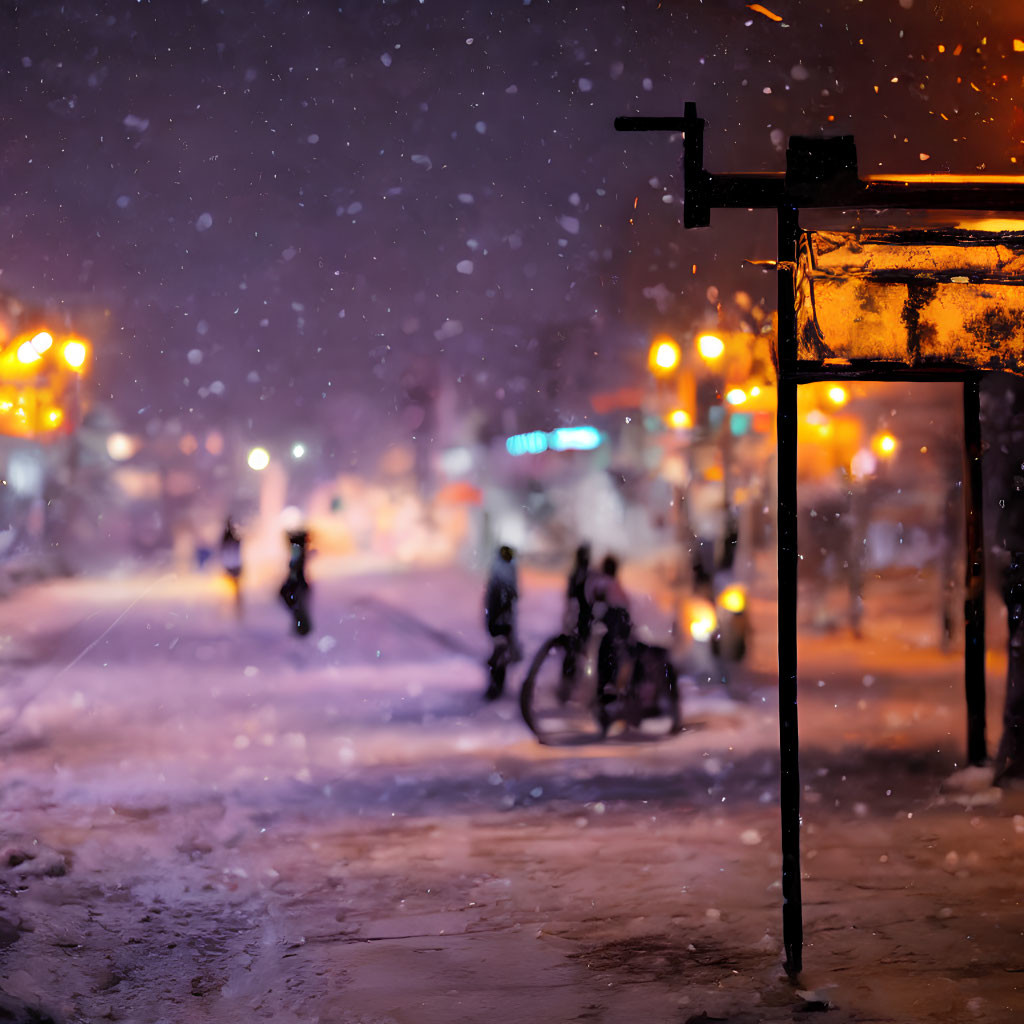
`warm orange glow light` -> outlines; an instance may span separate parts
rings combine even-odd
[[[752,12],[761,14],[775,22],[782,22],[783,18],[761,5],[762,4],[754,4],[747,5]]]
[[[69,340],[64,345],[62,351],[63,359],[68,365],[74,369],[81,369],[85,362],[87,355],[87,347],[82,341],[76,340]]]
[[[828,395],[833,404],[840,406],[845,404],[848,399],[848,393],[845,388],[835,385],[829,389]]]
[[[891,456],[895,451],[897,447],[897,442],[895,437],[888,433],[877,436],[874,440],[873,447],[877,454],[884,456]]]
[[[1024,177],[1017,175],[963,175],[939,173],[933,174],[911,173],[896,175],[865,175],[864,180],[872,182],[895,184],[1010,184],[1020,185],[1024,183]]]
[[[689,429],[692,425],[692,418],[686,410],[682,409],[676,409],[671,412],[668,417],[668,421],[671,426],[676,429]]]
[[[732,613],[737,614],[741,613],[745,607],[746,596],[744,588],[738,584],[732,584],[724,589],[719,596],[718,600],[720,605],[726,610]]]
[[[717,618],[713,606],[708,602],[702,601],[694,601],[689,610],[689,616],[688,628],[693,639],[702,642],[709,640],[717,627]]]
[[[724,353],[724,342],[715,335],[707,334],[699,337],[697,343],[699,353],[705,360],[713,360],[718,358]]]
[[[676,368],[680,359],[680,349],[676,342],[668,336],[662,336],[654,340],[649,353],[649,366],[656,373],[667,373]]]
[[[42,331],[20,345],[17,351],[17,360],[25,365],[38,361],[43,353],[52,346],[53,338],[48,332]]]

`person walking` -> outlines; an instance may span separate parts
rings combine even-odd
[[[241,539],[236,525],[230,516],[226,519],[224,530],[220,544],[220,559],[222,567],[231,587],[234,600],[234,606],[236,617],[241,619],[243,608],[241,586],[242,569],[241,546]]]
[[[484,600],[484,614],[485,626],[492,640],[493,648],[487,663],[489,671],[489,683],[484,695],[486,700],[491,701],[498,699],[503,695],[507,667],[520,657],[516,632],[516,606],[518,598],[517,575],[513,548],[502,544],[493,560],[486,586]]]
[[[308,549],[309,536],[306,530],[299,529],[287,533],[290,552],[288,574],[279,591],[280,596],[292,614],[294,622],[294,632],[299,635],[306,635],[311,631],[312,625],[310,611],[311,588],[305,576],[305,566]]]

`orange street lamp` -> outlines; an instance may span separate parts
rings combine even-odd
[[[848,400],[849,395],[846,389],[839,385],[833,385],[828,392],[828,396],[831,402],[837,406],[843,406]]]
[[[701,336],[697,340],[697,345],[699,353],[704,360],[711,362],[721,357],[724,352],[725,346],[721,338],[711,334],[706,334]]]
[[[689,412],[681,408],[679,408],[672,411],[667,418],[669,425],[675,429],[683,430],[692,427],[692,418]]]
[[[86,343],[77,339],[70,339],[64,343],[62,350],[62,356],[65,363],[74,370],[81,371],[84,367],[88,353],[88,349]]]
[[[16,353],[18,361],[24,364],[29,364],[39,361],[44,353],[53,345],[52,335],[45,331],[40,331],[31,338],[20,345]]]
[[[678,344],[670,337],[664,334],[655,339],[649,350],[649,367],[655,374],[662,375],[670,373],[679,365],[681,353]]]
[[[881,457],[891,457],[895,452],[898,444],[896,439],[891,433],[884,433],[876,436],[873,440],[872,445],[873,450]]]

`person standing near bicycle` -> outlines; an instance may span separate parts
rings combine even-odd
[[[582,544],[577,548],[573,565],[569,575],[566,597],[566,607],[563,625],[564,634],[571,638],[572,642],[566,653],[563,663],[563,677],[568,681],[575,677],[578,657],[584,650],[591,634],[593,618],[593,606],[587,591],[591,570],[590,564],[591,550],[589,544]]]
[[[603,559],[600,572],[591,576],[589,582],[590,598],[594,619],[604,622],[605,630],[598,651],[597,682],[599,713],[602,730],[607,730],[610,719],[605,708],[616,699],[619,670],[622,661],[628,654],[627,648],[632,628],[628,596],[618,578],[618,561],[612,554]]]
[[[502,544],[494,558],[486,585],[484,601],[484,613],[485,625],[493,643],[492,653],[488,659],[489,683],[484,695],[485,700],[494,701],[503,695],[507,667],[520,658],[516,627],[516,606],[518,598],[518,590],[515,554],[511,547]]]

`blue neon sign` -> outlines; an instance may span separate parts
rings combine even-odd
[[[571,427],[561,427],[548,432],[536,431],[510,436],[506,441],[506,450],[513,456],[541,453],[549,449],[555,451],[578,450],[592,450],[600,446],[606,438],[597,428],[590,425]]]

